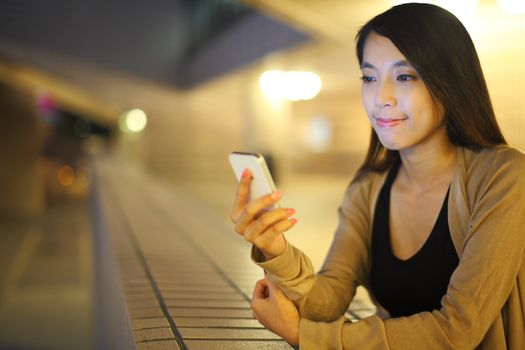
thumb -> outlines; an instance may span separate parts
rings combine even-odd
[[[268,295],[268,281],[264,279],[262,279],[258,281],[257,282],[254,289],[252,297],[252,300],[261,299],[265,299]]]
[[[270,297],[275,296],[273,295],[279,296],[283,294],[284,294],[279,286],[273,282],[266,276],[265,277],[264,281],[266,282],[267,288],[268,288]]]

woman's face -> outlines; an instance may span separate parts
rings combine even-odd
[[[365,42],[361,68],[363,76],[363,81],[361,90],[363,103],[371,124],[383,145],[390,150],[404,150],[436,140],[444,140],[443,134],[446,134],[442,107],[434,102],[428,89],[418,73],[390,40],[385,37],[371,32]]]

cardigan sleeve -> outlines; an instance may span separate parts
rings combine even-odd
[[[308,257],[298,249],[288,244],[283,254],[265,262],[256,248],[252,252],[252,259],[266,271],[269,278],[280,286],[284,292],[297,306],[302,317],[318,321],[331,321],[336,320],[346,312],[350,302],[354,297],[357,285],[364,284],[367,275],[369,247],[369,207],[370,181],[364,180],[350,184],[345,194],[342,205],[339,209],[339,223],[326,259],[320,271],[315,275],[312,266]]]
[[[523,155],[516,153],[505,161],[491,160],[491,165],[474,169],[466,184],[467,196],[475,202],[469,204],[470,216],[458,266],[452,275],[446,295],[442,299],[442,308],[431,312],[421,312],[408,317],[395,318],[383,320],[377,316],[372,316],[355,323],[350,323],[342,317],[332,322],[316,322],[306,319],[301,319],[300,332],[300,347],[305,350],[314,349],[474,349],[481,343],[485,335],[500,313],[516,282],[518,273],[522,269],[525,252],[525,199],[523,195],[525,188],[525,163]],[[524,330],[513,330],[519,332]]]

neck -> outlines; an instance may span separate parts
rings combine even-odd
[[[417,147],[399,151],[402,164],[400,171],[405,183],[416,191],[424,191],[429,190],[444,183],[449,183],[452,177],[455,167],[457,154],[456,147],[449,142],[447,137],[439,142],[423,147]]]

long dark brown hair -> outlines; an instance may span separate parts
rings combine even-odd
[[[360,29],[356,37],[356,51],[359,64],[362,63],[365,40],[372,32],[390,39],[397,48],[418,72],[434,99],[444,106],[446,130],[452,144],[477,150],[501,144],[507,144],[497,123],[479,59],[472,41],[466,29],[454,15],[442,8],[434,5],[418,3],[410,3],[396,6],[373,18]],[[388,150],[383,146],[373,128],[366,157],[357,174],[358,178],[370,171],[383,172],[399,159],[398,151]]]

